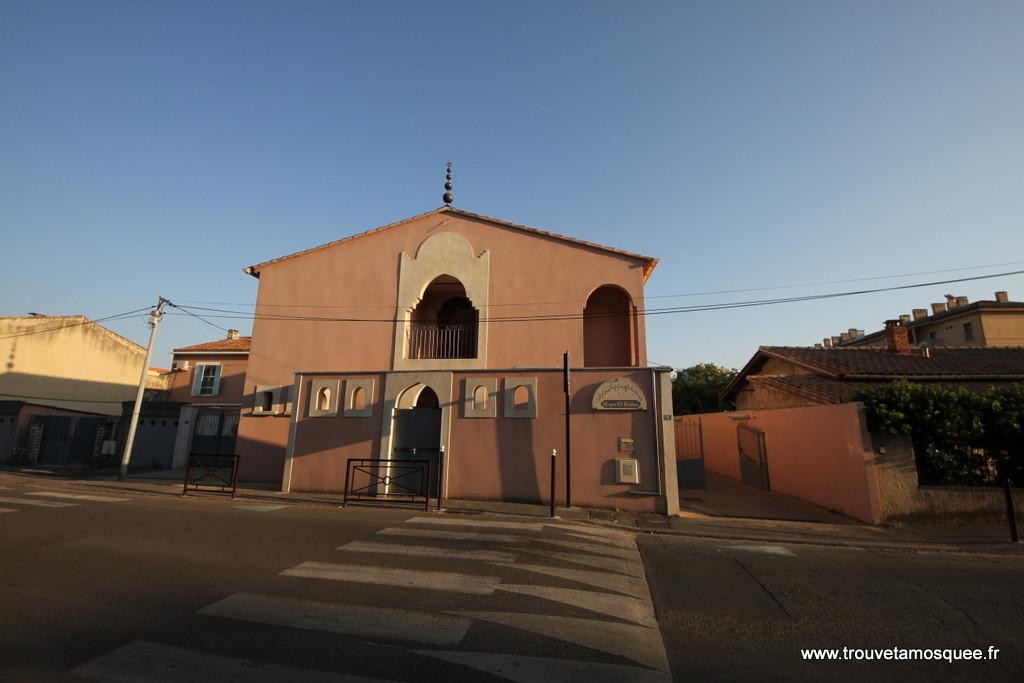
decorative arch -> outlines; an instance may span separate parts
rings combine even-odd
[[[604,285],[595,289],[588,298],[584,311],[583,321],[584,331],[584,367],[626,367],[635,365],[633,335],[633,304],[629,293],[617,285]]]
[[[459,233],[445,231],[436,233],[423,240],[412,257],[404,253],[400,255],[396,317],[401,322],[396,324],[393,363],[394,369],[444,369],[485,367],[488,327],[486,320],[479,322],[480,317],[486,318],[489,295],[489,253],[485,251],[477,256],[468,240]],[[457,282],[462,291],[452,298],[465,299],[456,306],[464,316],[470,308],[475,309],[477,322],[474,338],[467,343],[471,346],[457,355],[439,358],[424,357],[420,350],[410,345],[412,329],[416,323],[422,324],[423,305],[429,308],[436,304],[439,312],[445,301],[433,301],[434,294],[445,286],[453,286]],[[446,313],[457,317],[459,310],[448,310]]]

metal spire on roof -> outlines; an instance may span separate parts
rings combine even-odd
[[[454,199],[454,195],[450,192],[453,188],[452,179],[452,163],[450,160],[447,165],[446,181],[444,185],[445,192],[442,198],[446,206],[447,205],[451,205]]]

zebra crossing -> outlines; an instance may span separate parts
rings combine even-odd
[[[285,629],[337,640],[318,641],[322,660],[272,661],[251,652],[212,650],[208,643],[133,641],[71,671],[78,678],[104,683],[125,680],[188,680],[201,662],[200,680],[316,681],[425,680],[428,669],[453,680],[572,681],[671,681],[668,660],[633,534],[584,524],[467,518],[441,515],[415,517],[336,547],[329,557],[312,558],[280,571],[267,593],[237,592],[197,610],[197,627],[243,634],[238,629]],[[386,649],[387,657],[376,670],[364,658],[350,661],[344,653],[361,646]]]
[[[9,513],[21,511],[25,509],[37,509],[41,508],[60,509],[76,507],[86,502],[101,503],[115,503],[130,500],[129,498],[113,496],[57,491],[34,491],[25,493],[19,496],[5,494],[0,496],[0,503],[5,506],[0,508],[0,513]],[[4,489],[10,491],[9,486]]]

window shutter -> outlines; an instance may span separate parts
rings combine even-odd
[[[196,396],[200,395],[201,386],[205,365],[203,364],[197,364],[194,368],[193,372],[192,391],[191,390],[192,396]]]
[[[213,385],[211,395],[215,396],[219,394],[219,390],[221,378],[221,374],[222,366],[218,365],[214,365],[215,372]]]

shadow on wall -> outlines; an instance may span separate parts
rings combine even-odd
[[[16,372],[7,372],[0,375],[0,400],[8,399],[65,408],[82,412],[107,415],[120,415],[122,411],[122,402],[135,400],[138,384],[122,384],[39,375]]]
[[[505,417],[499,404],[499,413],[495,419],[497,423],[497,450],[501,496],[503,500],[511,502],[536,503],[547,503],[548,492],[542,497],[538,471],[542,462],[547,465],[546,458],[550,458],[550,452],[542,451],[538,456],[535,452],[533,419]]]

